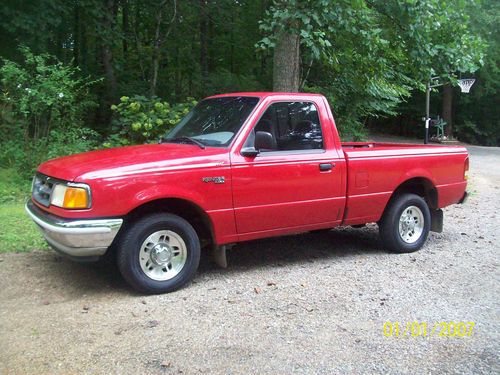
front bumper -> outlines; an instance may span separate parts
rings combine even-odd
[[[116,236],[123,222],[122,218],[100,219],[66,219],[48,213],[38,208],[31,200],[26,203],[25,208],[28,214],[39,227],[48,243],[57,251],[71,258],[83,260],[91,260],[100,256],[104,255]]]

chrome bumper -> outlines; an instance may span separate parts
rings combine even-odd
[[[112,243],[122,224],[123,220],[119,218],[105,219],[86,219],[82,220],[76,219],[65,219],[50,214],[40,209],[30,200],[26,204],[25,208],[28,214],[39,227],[48,243],[57,251],[72,258],[95,258],[105,254],[108,248]]]

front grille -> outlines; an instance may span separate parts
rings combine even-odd
[[[49,177],[39,173],[37,173],[34,178],[32,196],[34,200],[43,205],[49,208],[51,196],[54,185],[54,181]]]

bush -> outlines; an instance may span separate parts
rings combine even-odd
[[[220,68],[214,72],[210,73],[205,82],[205,89],[208,94],[215,94],[223,92],[255,91],[264,91],[265,88],[260,84],[255,76],[250,74],[236,74],[229,71],[229,70]]]
[[[83,126],[83,121],[89,109],[98,106],[89,91],[90,86],[98,82],[87,77],[81,77],[79,69],[65,65],[48,54],[35,55],[27,47],[21,47],[21,52],[25,61],[21,64],[7,60],[3,60],[3,65],[0,69],[1,94],[0,99],[0,131],[2,135],[0,142],[0,161],[3,166],[17,168],[20,174],[26,176],[31,175],[38,164],[45,159],[90,149],[97,145],[98,134]]]
[[[30,195],[31,179],[24,179],[15,171],[11,169],[6,169],[0,168],[0,204],[11,203],[21,203]]]
[[[481,128],[471,121],[469,120],[464,120],[463,122],[454,124],[454,132],[456,136],[460,141],[472,144],[479,144],[489,146],[497,146],[498,142],[498,134],[495,134],[495,132],[489,132],[488,129]]]
[[[182,119],[196,103],[195,99],[189,98],[187,102],[171,105],[157,97],[147,98],[143,96],[136,95],[131,98],[124,96],[120,99],[120,103],[110,107],[117,114],[112,123],[113,135],[108,138],[104,144],[105,147],[119,146],[123,145],[155,141],[164,134]]]
[[[82,127],[70,127],[63,131],[51,131],[50,138],[50,142],[47,146],[48,151],[47,155],[49,159],[71,154],[79,153],[95,149],[99,146],[101,138],[98,133],[88,128]]]
[[[2,86],[2,102],[9,106],[15,118],[19,120],[25,128],[26,135],[35,141],[49,136],[52,129],[59,129],[71,125],[79,125],[90,108],[98,106],[89,93],[89,87],[97,82],[86,78],[79,77],[80,73],[79,69],[64,64],[47,54],[35,55],[26,47],[21,47],[21,51],[25,60],[23,65],[4,59],[4,64],[0,69],[0,74]]]
[[[354,141],[356,142],[361,141],[365,141],[367,137],[367,131],[363,124],[355,118],[347,117],[339,117],[335,119],[337,129],[340,137],[343,142]]]

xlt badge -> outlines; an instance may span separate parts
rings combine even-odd
[[[223,176],[217,176],[215,177],[204,177],[203,176],[202,181],[206,183],[212,182],[216,184],[221,184],[225,183],[225,177]]]

